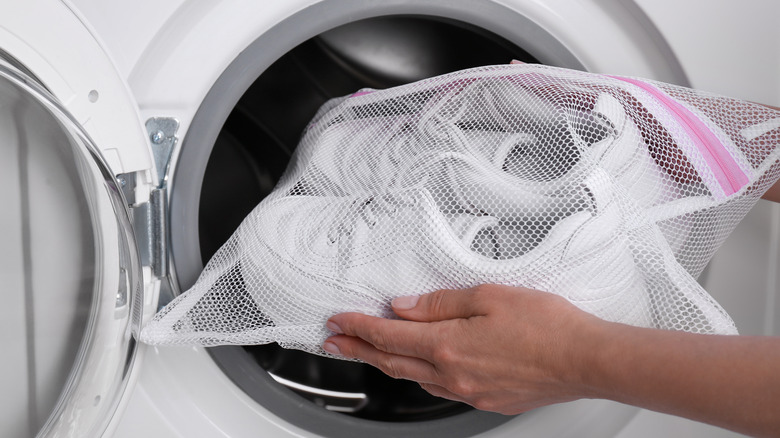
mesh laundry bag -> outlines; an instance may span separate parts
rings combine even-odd
[[[333,314],[350,311],[391,318],[390,301],[396,297],[491,283],[523,286],[559,294],[584,310],[605,319],[640,326],[704,333],[736,334],[732,320],[695,280],[720,244],[762,194],[779,178],[780,113],[759,105],[653,81],[600,75],[534,65],[507,65],[466,70],[383,91],[366,90],[327,103],[309,124],[286,172],[273,193],[260,203],[207,265],[195,286],[162,309],[144,328],[141,340],[154,344],[277,344],[326,356],[320,345],[329,334],[324,323]]]

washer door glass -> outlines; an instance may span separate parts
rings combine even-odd
[[[3,436],[98,436],[104,432],[116,409],[125,388],[136,350],[134,336],[140,324],[142,291],[139,262],[126,206],[116,181],[80,125],[36,82],[0,60],[0,201],[0,227],[3,237],[0,247],[0,278],[3,300],[0,310],[0,333],[4,349],[0,369],[0,422]]]

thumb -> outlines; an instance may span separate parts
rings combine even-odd
[[[423,322],[430,322],[461,318],[467,318],[485,314],[482,310],[473,288],[463,290],[440,290],[419,296],[405,296],[397,298],[392,302],[394,312],[399,316],[408,320]]]

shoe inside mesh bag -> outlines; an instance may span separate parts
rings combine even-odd
[[[582,309],[607,320],[640,326],[704,333],[736,334],[732,320],[695,280],[717,248],[765,190],[779,178],[780,113],[756,104],[648,80],[593,74],[535,65],[510,65],[470,69],[386,90],[367,90],[326,103],[307,128],[287,170],[272,194],[262,201],[207,265],[196,284],[161,310],[142,330],[141,341],[154,344],[277,344],[327,356],[320,346],[329,333],[324,324],[331,315],[348,311],[393,318],[390,303],[396,297],[491,283],[529,287],[561,295]]]

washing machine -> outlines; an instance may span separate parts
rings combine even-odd
[[[519,60],[599,72],[646,77],[776,105],[780,104],[780,32],[772,22],[780,8],[773,0],[728,1],[614,0],[407,0],[167,1],[31,0],[0,3],[0,130],[3,140],[0,178],[4,202],[2,264],[5,302],[0,312],[4,351],[0,420],[2,436],[203,436],[548,437],[737,436],[730,432],[604,400],[584,400],[546,407],[516,416],[501,416],[430,396],[413,383],[393,380],[365,365],[316,357],[272,346],[220,347],[150,347],[134,342],[142,322],[194,282],[203,265],[257,203],[272,190],[309,119],[324,101],[365,87],[384,88],[467,67]],[[779,334],[777,284],[780,209],[761,201],[729,239],[700,279],[735,319],[743,333]]]

